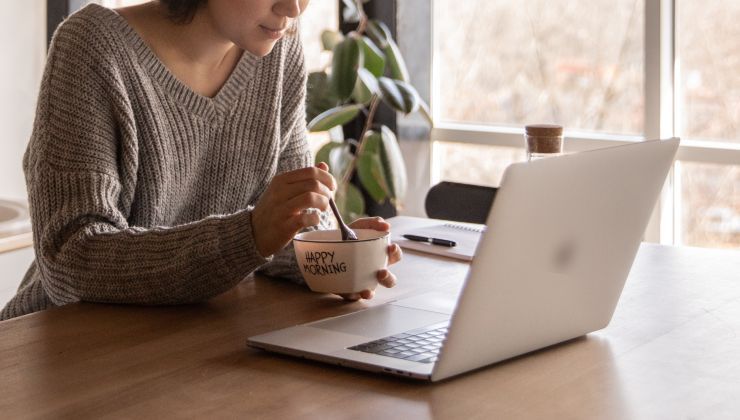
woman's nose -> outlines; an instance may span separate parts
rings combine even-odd
[[[277,14],[281,16],[285,16],[291,18],[295,18],[299,16],[302,12],[305,7],[304,4],[308,1],[294,0],[284,0],[282,1],[278,1],[273,7],[273,11]]]

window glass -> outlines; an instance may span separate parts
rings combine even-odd
[[[740,143],[740,23],[740,0],[713,0],[709,1],[687,0],[679,0],[676,6],[676,38],[678,65],[677,90],[676,94],[678,125],[678,134],[685,138],[696,140],[709,140]]]
[[[677,134],[688,140],[740,143],[740,35],[740,2],[733,0],[715,0],[711,1],[679,0],[676,4],[676,53],[677,57],[676,102]],[[681,243],[694,246],[723,247],[740,247],[740,165],[727,166],[682,162],[679,166],[680,180],[679,224]]]
[[[639,135],[643,133],[644,93],[644,0],[596,0],[590,1],[568,0],[434,0],[433,75],[435,116],[443,121],[484,123],[496,125],[519,126],[533,122],[557,122],[572,130]]]
[[[331,60],[331,53],[323,50],[320,37],[321,33],[326,29],[337,30],[338,26],[338,2],[334,0],[314,0],[309,2],[308,6],[300,18],[300,29],[306,56],[307,67],[309,71],[314,71],[322,69],[329,65]]]
[[[525,160],[524,149],[516,148],[447,142],[434,142],[433,158],[436,164],[435,168],[438,172],[439,180],[489,186],[499,186],[505,169],[513,162]]]
[[[731,166],[682,162],[677,165],[680,183],[680,214],[681,243],[686,245],[708,247],[740,248],[740,166],[736,165]]]

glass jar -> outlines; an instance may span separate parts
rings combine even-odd
[[[538,159],[546,157],[555,156],[562,154],[563,148],[563,126],[552,124],[533,124],[525,126],[525,145],[528,162]]]

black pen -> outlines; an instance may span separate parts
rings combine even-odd
[[[425,242],[429,242],[435,245],[439,245],[448,247],[452,247],[456,246],[456,242],[451,240],[442,239],[408,234],[404,234],[403,237],[410,240],[414,241]]]

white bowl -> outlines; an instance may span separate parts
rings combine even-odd
[[[294,238],[293,243],[299,267],[310,289],[316,292],[329,293],[355,293],[365,290],[374,290],[377,286],[377,272],[387,266],[388,261],[387,248],[390,244],[389,232],[385,232],[367,229],[354,229],[358,237],[358,241],[342,241],[340,230],[320,230],[301,233]]]

